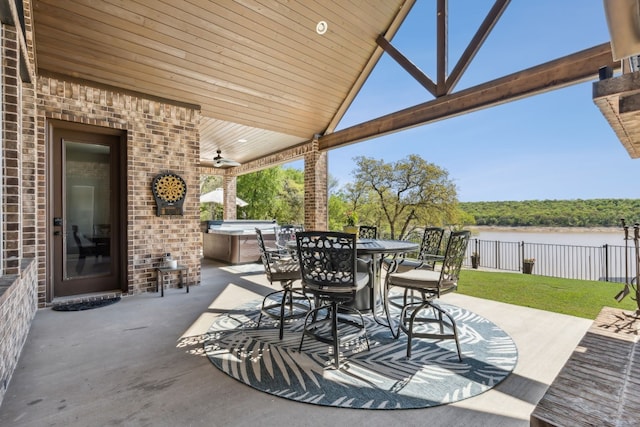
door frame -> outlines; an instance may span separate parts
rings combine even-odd
[[[89,125],[55,119],[46,119],[46,162],[46,223],[45,230],[46,236],[45,240],[46,248],[45,273],[46,277],[46,302],[50,303],[54,298],[54,254],[55,242],[53,236],[54,200],[54,194],[53,141],[54,129],[61,129],[78,131],[88,133],[117,136],[120,141],[120,145],[118,161],[119,188],[115,189],[120,195],[119,211],[120,219],[118,228],[112,231],[120,234],[119,258],[113,261],[120,264],[118,280],[122,293],[128,293],[128,218],[127,214],[128,200],[128,193],[127,134],[126,130]]]

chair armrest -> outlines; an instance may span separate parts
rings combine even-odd
[[[280,253],[277,249],[273,248],[265,248],[264,252],[267,259],[267,260],[271,262],[271,261],[276,260],[281,258],[281,254]]]
[[[427,262],[436,262],[443,261],[445,257],[443,256],[445,255],[433,254],[429,254],[425,256],[424,261]]]
[[[435,268],[435,264],[438,262],[443,262],[445,258],[444,255],[432,254],[428,254],[423,258],[422,263],[418,268],[427,268],[432,270]]]
[[[296,250],[288,249],[289,248],[284,249],[268,248],[266,252],[269,259],[275,259],[273,260],[284,259],[292,259],[296,260],[298,259]]]

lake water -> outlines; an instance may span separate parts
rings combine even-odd
[[[481,267],[515,271],[521,271],[523,258],[535,258],[534,274],[550,276],[594,280],[623,281],[627,274],[627,262],[629,262],[628,270],[632,277],[635,273],[634,263],[635,247],[633,239],[634,228],[629,229],[630,240],[625,242],[623,228],[597,229],[552,228],[516,228],[470,227],[472,231],[470,246],[467,250],[469,256],[476,251],[480,254]]]
[[[624,235],[622,228],[600,229],[548,228],[527,228],[514,230],[513,228],[490,228],[478,227],[472,229],[472,238],[484,240],[511,242],[541,243],[548,244],[568,245],[583,246],[603,246],[604,244],[625,246]],[[633,229],[629,229],[629,237],[633,239]],[[628,245],[633,246],[633,240],[629,240]]]

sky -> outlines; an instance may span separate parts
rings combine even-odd
[[[640,159],[632,160],[591,98],[593,82],[587,82],[373,139],[329,151],[329,172],[342,186],[353,180],[354,157],[365,156],[394,163],[413,153],[445,169],[456,186],[459,201],[551,200],[609,198],[639,198],[638,174]],[[513,0],[487,38],[455,89],[457,91],[607,42],[609,37],[601,0]],[[429,93],[385,53],[336,129],[340,129],[434,99]],[[436,76],[435,0],[418,0],[391,43],[433,80]],[[451,70],[493,3],[493,0],[450,0],[449,5],[449,70]]]

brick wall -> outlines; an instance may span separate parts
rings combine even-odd
[[[2,267],[0,279],[0,399],[1,403],[27,337],[38,306],[36,247],[36,183],[39,179],[36,171],[37,155],[34,124],[35,104],[33,84],[22,79],[19,65],[22,52],[19,42],[21,35],[14,26],[3,24],[1,29],[2,127],[2,141],[0,158],[2,162],[1,199],[2,231],[1,235]],[[30,28],[30,17],[27,12],[25,16],[25,25]],[[25,5],[30,5],[29,0],[25,0]]]
[[[42,76],[37,79],[37,128],[39,152],[45,157],[47,152],[46,119],[54,119],[126,131],[127,183],[127,266],[128,293],[133,294],[156,289],[155,267],[161,263],[163,254],[168,253],[181,264],[187,265],[190,269],[187,279],[191,284],[200,283],[200,254],[201,246],[199,212],[199,170],[197,166],[199,155],[199,136],[198,127],[200,114],[197,109],[172,104],[108,88],[103,88]],[[185,180],[187,187],[183,216],[156,216],[156,207],[151,188],[151,184],[156,175],[168,171],[178,174]],[[46,275],[40,274],[39,300],[43,305],[46,295]],[[38,253],[46,253],[46,243],[41,243]],[[45,182],[40,182],[39,190],[46,194]],[[41,215],[46,217],[46,206],[42,206]],[[39,261],[42,266],[45,261],[42,257]],[[175,286],[176,279],[170,285]]]
[[[3,87],[2,94],[2,243],[3,258],[2,263],[3,274],[13,275],[18,274],[21,251],[21,205],[20,201],[21,183],[20,165],[21,153],[21,123],[20,119],[21,105],[20,95],[21,91],[19,72],[19,59],[17,35],[14,27],[2,25],[2,83]]]
[[[16,366],[37,308],[37,275],[36,262],[32,260],[23,260],[20,275],[6,275],[0,278],[0,327],[0,404],[1,404],[11,378]]]

